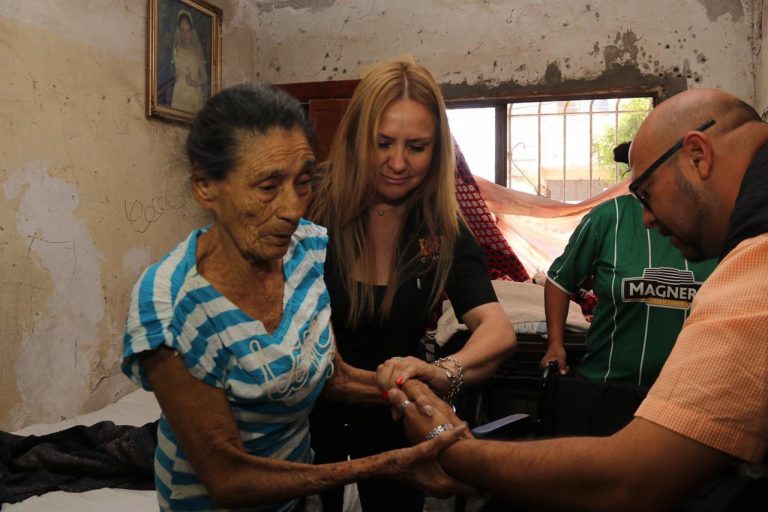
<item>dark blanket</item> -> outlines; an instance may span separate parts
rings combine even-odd
[[[117,425],[110,421],[103,421],[90,426],[77,426],[42,436],[20,436],[0,431],[0,504],[19,502],[29,497],[56,490],[79,492],[106,487],[149,490],[154,488],[154,454],[157,441],[157,421],[140,427]]]

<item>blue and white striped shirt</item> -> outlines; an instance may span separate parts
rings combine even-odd
[[[124,341],[123,372],[147,390],[152,390],[139,363],[139,353],[165,346],[178,352],[192,375],[205,383],[225,390],[247,451],[252,455],[306,463],[313,462],[309,442],[308,415],[332,370],[334,345],[330,323],[330,302],[323,278],[323,269],[328,238],[324,228],[302,219],[293,237],[283,261],[284,284],[283,315],[278,327],[269,335],[260,321],[254,319],[223,296],[196,270],[197,238],[209,228],[198,229],[159,262],[146,269],[133,288]],[[207,511],[216,509],[191,467],[165,417],[161,415],[155,461],[156,483],[161,510]],[[253,510],[276,511],[291,510],[296,501],[257,508]]]

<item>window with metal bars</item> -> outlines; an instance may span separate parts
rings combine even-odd
[[[577,202],[596,195],[625,178],[626,166],[613,162],[613,148],[622,142],[631,140],[640,124],[654,106],[654,96],[626,96],[607,98],[584,98],[548,101],[497,100],[449,105],[448,114],[451,130],[474,174],[510,188],[547,197],[564,202]]]

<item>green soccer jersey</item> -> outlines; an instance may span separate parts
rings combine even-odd
[[[598,299],[593,320],[586,338],[586,353],[579,367],[580,373],[588,379],[637,384],[649,386],[654,382],[669,354],[689,312],[691,303],[700,286],[716,265],[715,258],[697,264],[690,262],[656,229],[645,229],[642,220],[642,206],[633,196],[625,195],[602,203],[584,217],[572,235],[563,254],[553,262],[548,272],[550,281],[568,294],[574,294],[590,276],[594,276],[593,289]]]

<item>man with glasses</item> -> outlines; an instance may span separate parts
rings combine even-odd
[[[768,127],[751,107],[730,94],[711,89],[697,89],[678,94],[655,108],[639,129],[629,153],[634,180],[631,189],[644,205],[644,224],[660,229],[691,260],[720,257],[719,264],[698,292],[689,317],[664,368],[630,424],[612,436],[601,438],[571,438],[524,442],[460,440],[442,452],[439,459],[446,473],[502,498],[540,508],[563,510],[672,510],[689,495],[686,510],[725,510],[736,502],[744,510],[763,510],[768,500],[766,478],[751,480],[735,476],[737,463],[750,463],[763,469],[768,445]],[[422,416],[416,406],[405,409],[405,430],[414,442],[458,420],[419,382],[407,381],[401,390],[390,390],[389,397],[395,408],[407,397],[423,405],[431,402],[435,409],[430,417]],[[726,486],[716,484],[726,472],[731,475],[724,481],[749,489],[735,498]],[[722,508],[714,507],[716,496],[722,500]],[[706,507],[696,506],[696,500],[703,501]]]

